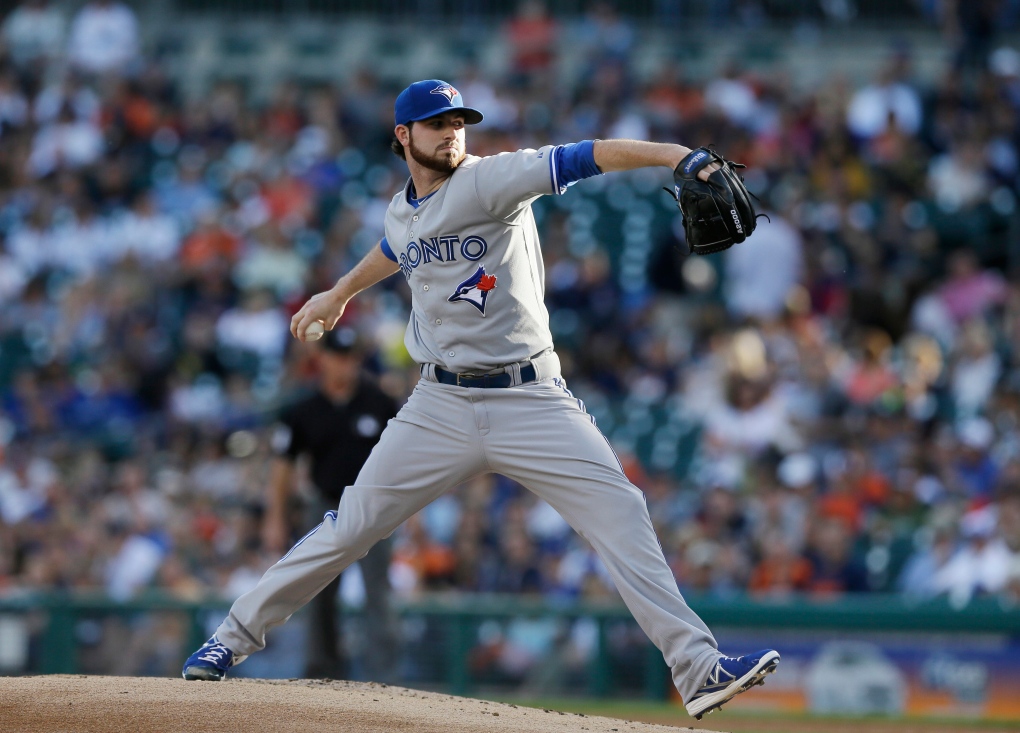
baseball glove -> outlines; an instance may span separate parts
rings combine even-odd
[[[721,251],[742,242],[751,235],[756,226],[756,214],[750,193],[736,170],[746,166],[725,159],[715,151],[701,146],[688,154],[674,170],[674,191],[667,190],[676,200],[682,216],[687,243],[691,253],[703,255]],[[717,163],[720,168],[710,174],[706,182],[696,177],[700,171],[711,163]]]

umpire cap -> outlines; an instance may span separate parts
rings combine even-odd
[[[327,351],[343,354],[358,354],[361,350],[361,341],[356,330],[347,326],[343,326],[327,332],[322,340],[322,348]]]

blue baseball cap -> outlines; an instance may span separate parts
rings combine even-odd
[[[402,91],[396,99],[394,108],[395,124],[399,125],[430,118],[455,109],[463,113],[466,124],[477,124],[484,118],[480,111],[464,106],[462,95],[457,89],[445,81],[433,79],[415,82]]]

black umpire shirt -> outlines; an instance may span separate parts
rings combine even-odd
[[[334,403],[319,390],[283,410],[272,440],[273,451],[279,456],[293,461],[303,454],[311,456],[311,480],[324,498],[338,503],[346,486],[352,485],[389,419],[396,415],[398,407],[394,400],[365,378],[361,378],[354,394],[347,403]]]

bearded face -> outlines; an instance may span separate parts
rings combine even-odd
[[[450,126],[436,124],[431,120],[427,120],[422,123],[417,123],[408,129],[408,150],[412,158],[424,168],[441,173],[451,173],[457,168],[465,156],[464,131],[462,119],[456,119],[453,124],[454,134],[449,134]]]

